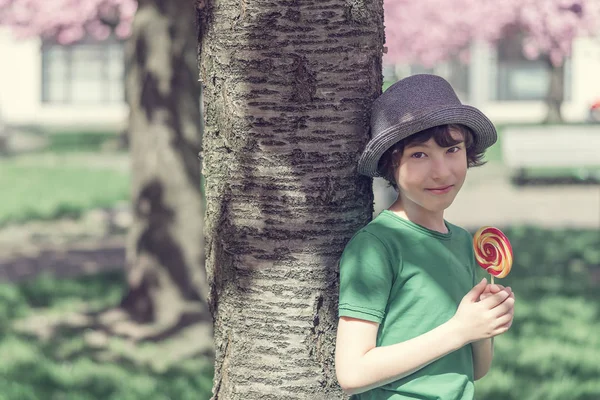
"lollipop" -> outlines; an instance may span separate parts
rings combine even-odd
[[[507,237],[498,229],[493,227],[486,226],[479,229],[474,235],[473,242],[475,256],[477,263],[491,275],[491,283],[494,284],[494,277],[503,278],[510,274],[513,258],[512,247]]]

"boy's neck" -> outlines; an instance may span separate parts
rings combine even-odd
[[[449,233],[443,217],[443,211],[437,213],[421,209],[412,209],[409,207],[404,207],[401,202],[397,200],[387,209],[400,217],[431,230],[443,233]]]

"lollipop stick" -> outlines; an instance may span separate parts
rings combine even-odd
[[[491,275],[491,284],[494,284],[494,275]]]

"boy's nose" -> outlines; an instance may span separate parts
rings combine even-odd
[[[444,160],[445,159],[440,159],[436,160],[434,159],[432,163],[431,176],[434,180],[441,181],[445,180],[450,174],[450,169],[448,165]]]

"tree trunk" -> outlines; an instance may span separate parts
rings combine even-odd
[[[0,156],[7,154],[8,154],[8,130],[6,125],[3,121],[2,114],[0,108]]]
[[[206,275],[204,271],[203,204],[200,183],[200,166],[198,155],[201,145],[200,87],[197,77],[197,44],[198,40],[193,3],[186,0],[141,0],[133,25],[133,33],[126,50],[127,64],[126,90],[130,111],[129,129],[132,164],[131,194],[134,220],[128,236],[127,256],[129,293],[123,299],[122,306],[137,322],[152,323],[167,328],[179,327],[200,321],[209,324],[211,319],[205,299],[207,295]]]
[[[549,56],[545,60],[548,66],[550,73],[550,85],[547,94],[546,102],[547,104],[547,114],[543,123],[562,123],[561,106],[564,100],[564,62],[559,66],[555,66],[551,61]]]
[[[198,1],[199,20],[204,29],[200,49],[201,71],[205,100],[205,127],[203,159],[207,204],[206,226],[209,303],[214,320],[216,355],[213,399],[335,399],[344,397],[336,382],[333,361],[337,317],[338,261],[346,241],[372,217],[372,180],[356,175],[356,161],[368,138],[369,107],[382,87],[383,13],[382,1],[345,0],[251,2],[232,0]]]

